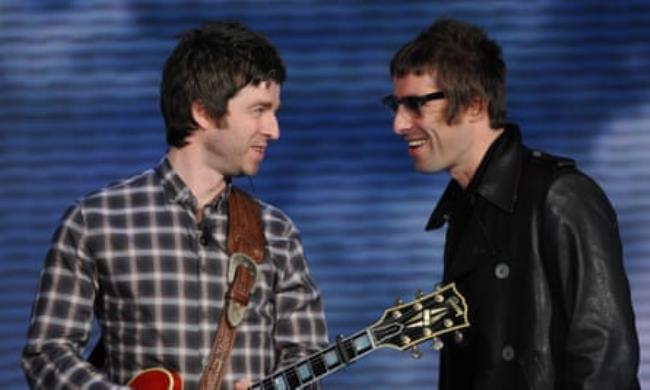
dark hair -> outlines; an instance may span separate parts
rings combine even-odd
[[[461,109],[466,107],[474,98],[478,98],[487,104],[491,128],[496,129],[503,127],[506,115],[505,82],[506,67],[501,55],[501,47],[493,40],[489,39],[481,28],[451,19],[444,18],[438,20],[413,40],[402,47],[394,56],[390,65],[391,78],[398,78],[410,74],[429,74],[434,78],[440,90],[444,92],[448,102],[446,118],[449,125],[455,120]]]
[[[281,84],[287,75],[282,61],[273,45],[259,33],[253,32],[237,22],[205,23],[200,29],[193,29],[183,33],[177,45],[165,63],[160,90],[160,106],[165,121],[167,143],[172,146],[181,147],[187,144],[186,138],[199,126],[193,119],[191,107],[193,102],[198,101],[203,104],[208,115],[217,123],[222,120],[227,112],[227,103],[239,90],[250,84],[256,86],[263,82],[272,81]]]

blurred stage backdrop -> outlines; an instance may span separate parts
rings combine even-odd
[[[271,146],[258,178],[237,181],[242,187],[285,210],[301,229],[312,272],[324,295],[332,340],[339,333],[348,335],[373,323],[398,296],[409,299],[418,288],[428,292],[440,278],[443,232],[424,233],[423,226],[447,180],[446,175],[428,176],[414,173],[403,142],[391,132],[391,115],[380,105],[380,97],[392,91],[386,68],[393,52],[440,16],[452,16],[481,25],[502,44],[509,69],[508,83],[509,119],[520,123],[528,144],[554,153],[570,155],[602,184],[618,211],[642,348],[641,381],[650,386],[650,185],[650,2],[644,0],[608,2],[430,1],[373,2],[337,1],[83,1],[1,0],[0,5],[0,351],[0,389],[27,388],[18,363],[39,272],[52,233],[66,206],[85,193],[154,165],[165,151],[164,132],[158,108],[158,91],[161,68],[179,32],[208,19],[239,20],[270,37],[285,59],[289,76],[282,90],[281,141]],[[379,350],[324,381],[327,389],[432,389],[437,381],[438,356],[426,344],[420,361],[394,350]]]

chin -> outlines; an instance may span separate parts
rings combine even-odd
[[[241,173],[241,175],[250,176],[256,176],[259,170],[259,166],[255,166],[257,167],[252,167],[244,168]]]
[[[417,172],[428,174],[432,174],[437,173],[443,170],[442,168],[436,166],[432,166],[421,164],[414,164],[414,167]]]

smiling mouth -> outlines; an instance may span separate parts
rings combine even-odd
[[[408,146],[410,149],[414,149],[419,147],[425,144],[426,142],[426,140],[414,140],[408,142]]]

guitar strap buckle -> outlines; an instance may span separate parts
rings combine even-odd
[[[226,295],[227,303],[227,308],[226,315],[229,325],[234,328],[238,326],[243,320],[246,308],[252,294],[259,273],[258,269],[258,265],[252,258],[245,254],[240,252],[236,252],[231,255],[228,262],[227,281],[228,279],[229,289]]]
[[[253,279],[256,280],[258,275],[258,265],[252,258],[245,254],[240,252],[238,252],[231,255],[228,262],[228,284],[232,284],[235,278],[237,267],[241,265],[247,268],[251,272],[253,273]]]

